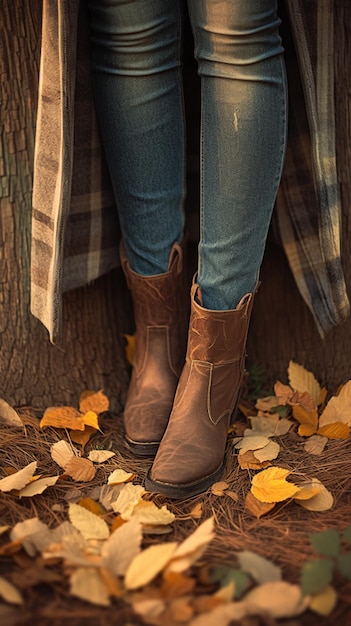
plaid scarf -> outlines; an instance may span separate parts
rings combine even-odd
[[[120,236],[117,213],[99,139],[93,105],[90,74],[88,24],[85,5],[77,0],[43,0],[42,44],[34,168],[32,226],[31,311],[48,329],[51,341],[58,341],[61,330],[63,292],[86,284],[119,265],[117,245]],[[333,0],[286,0],[287,7],[301,71],[288,67],[289,81],[294,90],[289,122],[289,137],[285,164],[275,210],[281,241],[300,292],[312,313],[321,336],[349,316],[349,305],[340,258],[340,205],[338,195],[335,152],[334,79],[333,54]]]

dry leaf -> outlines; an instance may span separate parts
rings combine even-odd
[[[326,424],[322,426],[318,429],[317,434],[326,437],[330,439],[347,439],[350,434],[350,426],[342,422],[334,422],[332,423]],[[350,409],[351,411],[351,406]]]
[[[255,517],[259,518],[268,513],[275,507],[276,503],[266,503],[259,501],[250,491],[245,498],[245,508],[252,513]]]
[[[277,442],[273,441],[269,441],[269,443],[261,449],[253,451],[254,457],[256,457],[260,463],[271,460],[275,459],[278,455],[280,451],[280,446]]]
[[[6,401],[0,398],[0,424],[9,426],[14,427],[18,427],[23,428],[23,423],[18,414]]]
[[[112,511],[112,505],[117,499],[121,490],[125,485],[121,485],[111,486],[107,484],[97,488],[97,494],[96,496],[99,501],[106,510],[107,511]]]
[[[79,407],[81,412],[85,413],[89,411],[93,411],[98,414],[105,412],[109,410],[109,400],[105,394],[101,390],[97,392],[91,390],[87,390],[81,393],[79,401]]]
[[[302,366],[290,360],[288,370],[288,374],[290,386],[295,390],[301,392],[308,392],[312,397],[316,406],[320,405],[321,397],[321,388],[318,382],[315,378],[313,374]]]
[[[351,426],[351,379],[342,387],[338,395],[331,398],[320,417],[319,424],[320,427],[336,422],[342,422],[350,426]]]
[[[120,491],[116,501],[112,502],[111,506],[114,511],[120,513],[122,517],[126,520],[130,519],[131,516],[135,507],[140,501],[143,494],[146,493],[145,489],[140,485],[134,485],[131,483],[126,483]]]
[[[301,425],[305,425],[310,426],[313,430],[314,433],[318,427],[318,413],[316,409],[312,411],[307,411],[300,406],[293,406],[293,416]]]
[[[223,481],[218,481],[212,485],[211,490],[212,493],[217,496],[223,496],[226,490],[227,488],[228,490],[229,485],[227,482]]]
[[[136,520],[132,519],[126,522],[112,533],[112,534],[103,545],[101,552],[103,566],[117,576],[124,576],[129,566],[135,557],[140,553],[140,549],[142,538],[141,524]]]
[[[10,526],[6,525],[2,525],[4,526],[0,526],[0,536],[6,532],[10,529]]]
[[[214,518],[212,517],[206,520],[189,536],[179,545],[172,558],[172,560],[166,571],[181,572],[187,569],[202,556],[208,545],[214,537]]]
[[[26,486],[30,481],[37,467],[37,460],[29,464],[22,469],[0,480],[0,491],[4,492],[8,492],[14,490],[19,490]]]
[[[96,469],[92,462],[88,459],[79,457],[72,457],[68,462],[65,468],[65,474],[73,478],[74,480],[82,482],[88,482],[94,479],[96,473]]]
[[[148,621],[147,618],[156,618],[163,613],[166,607],[164,600],[156,598],[149,599],[136,601],[132,603],[132,607],[135,613],[142,615],[145,620]]]
[[[311,596],[309,606],[308,608],[316,613],[325,617],[329,616],[332,612],[337,604],[338,596],[335,590],[332,586],[329,585],[319,593]]]
[[[251,551],[243,551],[235,553],[240,565],[240,568],[254,579],[256,583],[260,584],[279,581],[282,579],[281,569],[277,566],[267,559]]]
[[[4,578],[0,576],[0,597],[6,602],[10,604],[23,605],[23,599],[19,591],[8,581]]]
[[[231,490],[226,490],[225,495],[231,498],[233,501],[238,502],[239,498],[238,494],[235,492]]]
[[[309,601],[303,598],[301,588],[297,585],[293,585],[283,581],[265,583],[254,588],[246,594],[243,602],[247,609],[247,614],[255,615],[264,612],[276,619],[296,616],[302,613],[306,608]]]
[[[60,467],[64,469],[71,458],[78,455],[78,451],[73,448],[68,442],[64,440],[60,440],[52,445],[50,449],[51,457]]]
[[[299,436],[304,437],[309,437],[316,433],[316,430],[311,426],[307,424],[300,424],[298,431]]]
[[[319,488],[319,492],[311,498],[307,500],[296,500],[297,503],[306,509],[312,511],[325,511],[331,509],[334,503],[334,500],[332,495],[320,481],[316,478],[312,478],[311,480],[304,483],[302,483],[301,487],[310,489]]]
[[[84,430],[70,430],[69,434],[70,438],[73,442],[78,444],[82,446],[82,452],[89,441],[92,436],[96,434],[97,430],[97,429],[90,426],[85,426]]]
[[[115,470],[109,475],[107,483],[110,485],[117,485],[122,483],[126,483],[132,480],[135,476],[135,474],[131,472],[127,472],[124,470],[119,468]]]
[[[83,537],[87,540],[91,539],[104,540],[110,536],[109,529],[105,521],[100,517],[92,513],[86,509],[76,504],[72,503],[69,506],[68,516],[71,522],[74,527],[79,530]]]
[[[18,496],[21,497],[31,497],[43,493],[47,488],[47,487],[55,485],[59,478],[58,474],[57,476],[46,477],[40,478],[35,481],[30,483],[20,490]]]
[[[106,511],[102,505],[89,497],[85,497],[87,498],[83,498],[78,501],[78,505],[86,509],[95,515],[102,516],[106,515]]]
[[[95,568],[81,567],[76,570],[70,577],[70,593],[78,598],[99,606],[109,606],[110,602],[108,592],[103,580],[99,572]]]
[[[255,436],[246,436],[242,438],[239,442],[235,444],[235,448],[243,450],[256,450],[262,448],[267,445],[271,440],[267,437],[259,435]]]
[[[156,506],[154,502],[148,501],[139,500],[133,509],[131,519],[136,518],[141,524],[145,524],[166,525],[171,524],[175,519],[175,515],[169,511],[166,505],[164,505],[160,508]],[[121,513],[122,517],[125,516]]]
[[[16,524],[13,528],[10,534],[10,537],[13,542],[22,541],[23,546],[29,556],[34,557],[39,552],[52,542],[52,535],[47,525],[43,523],[36,517],[35,517]]]
[[[151,545],[136,556],[130,564],[126,572],[124,582],[126,589],[130,590],[139,588],[147,584],[157,576],[162,571],[169,561],[174,553],[178,545],[176,542],[170,542],[161,544]]]
[[[219,599],[217,599],[217,606],[213,607],[208,613],[202,613],[196,617],[191,621],[189,626],[229,626],[236,621],[241,623],[241,622],[247,615],[247,609],[244,602],[236,602],[222,603],[218,604]]]
[[[44,428],[49,426],[53,427],[77,430],[84,430],[85,426],[82,414],[78,410],[73,407],[67,406],[63,406],[61,407],[51,407],[46,410],[40,422],[40,428]]]
[[[298,501],[305,500],[309,500],[316,495],[321,492],[321,487],[319,486],[314,486],[312,487],[309,483],[308,486],[306,486],[302,487],[299,493],[294,496],[294,500]]]
[[[167,571],[163,573],[163,582],[160,590],[162,598],[168,600],[183,596],[193,591],[196,584],[196,580],[187,576],[180,572],[169,572]]]
[[[314,434],[305,442],[304,446],[304,450],[309,453],[311,454],[318,455],[322,453],[328,440],[328,438],[317,434]]]
[[[88,426],[96,430],[100,430],[99,425],[99,419],[97,414],[95,411],[89,410],[83,415],[83,419],[85,426]]]
[[[290,429],[292,425],[292,422],[286,418],[279,418],[279,414],[273,414],[270,416],[265,416],[259,415],[254,417],[250,417],[251,427],[253,432],[261,434],[268,437],[275,436],[281,436],[286,434]]]
[[[102,567],[101,566],[98,570],[104,583],[107,590],[109,597],[122,598],[124,594],[124,589],[121,581],[117,578],[108,570]]]
[[[282,468],[273,466],[260,472],[254,476],[252,480],[251,491],[258,500],[269,503],[276,502],[280,502],[292,497],[300,491],[300,487],[292,483],[288,483],[285,479],[290,473],[290,471]]]
[[[202,517],[203,509],[203,502],[199,502],[192,508],[189,514],[192,518],[196,519],[200,519]]]
[[[194,616],[194,608],[191,604],[191,599],[188,597],[180,597],[172,601],[169,607],[169,611],[171,619],[178,624],[181,623],[188,624],[190,619]]]
[[[92,450],[91,452],[90,450],[88,457],[92,462],[99,463],[103,463],[114,456],[115,456],[115,453],[109,450]]]
[[[240,450],[238,457],[238,462],[242,470],[243,469],[249,469],[260,470],[270,466],[271,464],[269,461],[259,462],[255,455],[253,451],[249,450],[244,451]]]
[[[278,400],[276,396],[272,396],[268,396],[263,398],[259,398],[256,402],[255,406],[257,409],[266,413],[270,413],[271,409],[275,408],[278,404]]]

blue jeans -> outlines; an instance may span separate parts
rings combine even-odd
[[[235,308],[242,296],[256,287],[285,153],[287,117],[286,79],[276,0],[187,0],[188,8],[195,44],[195,55],[201,80],[201,99],[200,229],[198,282],[202,290],[204,307],[221,310]],[[113,185],[129,262],[135,272],[146,276],[166,272],[172,242],[181,241],[184,227],[185,167],[184,113],[182,83],[182,48],[184,0],[90,0],[93,79],[100,127]]]

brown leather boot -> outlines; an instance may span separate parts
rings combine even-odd
[[[246,341],[254,294],[246,294],[235,309],[226,311],[208,310],[202,307],[200,287],[194,283],[191,293],[191,313],[186,360],[179,382],[168,426],[151,469],[148,474],[145,486],[148,491],[161,493],[171,498],[186,498],[202,492],[221,477],[224,466],[224,459],[228,428],[231,417],[238,400],[244,371],[245,351]]]
[[[122,265],[133,301],[136,330],[135,335],[135,348],[133,368],[124,411],[124,422],[127,446],[135,453],[141,456],[154,456],[167,426],[178,381],[185,359],[187,332],[189,316],[188,293],[183,267],[183,246],[175,243],[172,248],[169,259],[168,271],[163,274],[148,276],[140,275],[131,270],[122,243],[120,252]]]

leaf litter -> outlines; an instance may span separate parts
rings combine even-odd
[[[309,596],[303,594],[300,587],[301,564],[312,556],[307,534],[320,528],[347,529],[351,511],[347,496],[350,461],[348,468],[349,426],[346,416],[349,397],[348,382],[331,404],[321,425],[320,417],[328,406],[326,397],[310,376],[289,363],[289,385],[277,384],[272,397],[258,401],[240,430],[242,437],[229,439],[226,471],[222,479],[205,494],[184,502],[168,502],[160,496],[147,495],[141,484],[148,467],[145,461],[133,458],[124,446],[118,417],[115,424],[105,417],[109,400],[97,391],[98,406],[94,405],[94,392],[83,393],[78,413],[69,411],[69,425],[54,426],[44,422],[44,430],[30,425],[29,437],[13,424],[5,423],[2,435],[7,440],[6,451],[1,467],[5,488],[0,493],[4,529],[1,535],[0,555],[14,555],[12,568],[4,570],[5,591],[0,590],[3,602],[11,604],[18,612],[36,587],[16,585],[16,560],[24,549],[30,562],[44,558],[44,577],[56,569],[56,579],[52,586],[55,594],[68,576],[71,601],[76,597],[72,618],[84,611],[80,602],[89,603],[99,611],[128,611],[130,624],[136,612],[148,624],[229,624],[236,617],[241,620],[249,616],[269,614],[273,620],[301,614],[334,615],[342,603],[342,588],[329,579],[326,587]],[[182,545],[196,536],[196,529],[206,528],[206,524],[212,524],[212,530],[182,556]],[[348,543],[347,548],[338,558],[338,573],[348,579],[350,550]],[[301,411],[318,412],[308,435],[297,431],[304,423]],[[69,474],[66,468],[77,461],[94,470],[94,475]],[[213,583],[208,576],[220,566],[224,569],[223,584]],[[266,580],[254,571],[276,572],[277,580]],[[86,435],[75,448],[72,443],[74,431]],[[262,481],[262,473],[268,470],[276,483]],[[68,505],[66,498],[75,484],[76,497]],[[168,534],[167,542],[157,537],[163,527]],[[71,428],[73,415],[81,428]],[[255,437],[262,438],[256,448],[251,446]],[[321,434],[320,429],[330,424],[328,432]],[[34,495],[19,496],[26,489]],[[265,449],[270,458],[260,455]]]

